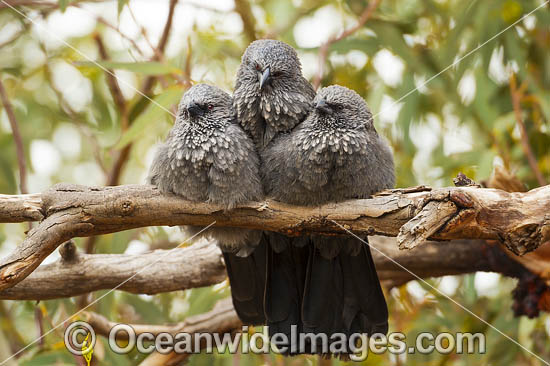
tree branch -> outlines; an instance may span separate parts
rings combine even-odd
[[[240,17],[243,23],[243,32],[247,39],[248,43],[250,43],[256,39],[255,20],[249,1],[243,0],[235,0],[235,11]]]
[[[172,195],[162,195],[155,187],[134,185],[95,188],[60,183],[41,195],[41,212],[46,217],[8,257],[0,260],[0,289],[11,287],[25,278],[52,252],[62,243],[72,238],[111,233],[145,226],[178,225],[186,224],[204,226],[216,221],[216,225],[268,230],[290,235],[313,233],[332,235],[346,233],[336,222],[361,235],[397,236],[400,244],[406,244],[402,238],[426,238],[426,230],[434,233],[428,237],[433,240],[470,239],[484,239],[499,240],[515,253],[522,254],[533,250],[550,239],[550,185],[523,193],[508,193],[500,190],[471,187],[455,187],[435,189],[418,187],[382,192],[373,198],[324,205],[319,207],[299,207],[272,201],[246,204],[228,212],[215,205],[189,202]],[[24,207],[29,201],[29,196],[12,196],[1,208]],[[22,221],[29,216],[28,210],[23,214],[12,214],[0,211],[0,217],[7,217],[10,222]],[[451,209],[446,209],[444,215],[437,211],[439,206],[429,202],[446,202]],[[418,217],[428,217],[439,214],[438,224],[434,226],[434,220],[423,222]],[[413,218],[417,224],[402,227]]]
[[[107,84],[114,102],[118,109],[120,116],[120,121],[122,133],[126,131],[129,125],[127,104],[119,85],[117,78],[114,73],[114,70],[108,69],[106,76]],[[110,172],[108,173],[106,185],[118,185],[124,163],[127,161],[130,150],[130,147],[126,146],[118,156]],[[96,33],[94,37],[100,56],[102,60],[108,60],[109,58],[106,48],[100,35]],[[85,245],[86,253],[93,253],[97,237],[91,236],[86,241]]]
[[[128,112],[127,108],[126,101],[123,95],[118,82],[117,77],[115,77],[114,70],[108,68],[108,72],[106,72],[106,76],[107,84],[114,102],[119,111],[121,118],[121,123],[123,131],[127,129],[128,125]],[[109,60],[106,48],[100,35],[96,33],[93,37],[95,41],[98,48],[99,53],[102,60]]]
[[[60,249],[62,258],[51,264],[40,266],[24,280],[10,288],[0,291],[0,299],[19,300],[44,300],[65,297],[70,297],[98,290],[116,289],[138,294],[154,294],[212,285],[223,281],[226,277],[221,253],[214,243],[199,243],[190,247],[155,251],[137,255],[115,254],[91,254],[77,253],[74,245],[69,242],[62,245]],[[447,242],[429,242],[412,252],[398,250],[395,239],[375,236],[368,238],[380,280],[388,287],[397,286],[417,278],[411,272],[423,278],[470,273],[479,271],[496,272],[509,276],[518,277],[527,270],[508,257],[497,245],[491,245],[479,240],[458,240]],[[406,268],[409,272],[398,266],[395,262]]]
[[[163,31],[156,48],[154,50],[154,54],[152,60],[158,61],[162,59],[164,54],[164,51],[166,47],[172,27],[173,18],[178,0],[170,0],[169,7],[169,11]],[[145,81],[143,89],[143,94],[149,95],[156,79],[156,76],[149,76]]]
[[[169,37],[172,27],[173,18],[178,0],[170,0],[169,11],[163,31],[153,55],[152,60],[161,60],[163,56]],[[123,169],[129,158],[132,146],[131,142],[125,146],[118,154],[108,175],[107,180],[107,185],[118,185]],[[142,91],[143,95],[150,96],[153,86],[158,77],[153,75],[146,78]],[[134,111],[130,111],[128,114],[128,126],[132,123],[135,118]],[[142,103],[138,102],[134,108],[134,110]],[[144,97],[141,99],[146,101],[148,100]]]
[[[9,195],[4,195],[0,194],[0,223],[16,223],[42,220],[44,217],[41,210],[42,200],[42,194]]]
[[[152,294],[182,290],[199,287],[209,286],[223,281],[226,276],[220,251],[215,244],[201,243],[189,247],[154,251],[137,255],[115,254],[93,254],[77,253],[73,244],[63,244],[62,258],[51,264],[40,266],[27,278],[13,287],[0,292],[0,299],[42,300],[65,297],[71,297],[103,289],[116,289],[138,294]]]

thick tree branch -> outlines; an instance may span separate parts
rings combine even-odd
[[[44,217],[41,211],[41,207],[42,203],[41,194],[10,195],[4,195],[0,194],[0,223],[14,223],[34,221],[41,221]]]
[[[434,233],[428,236],[433,240],[472,239],[488,239],[501,241],[511,250],[519,255],[535,249],[550,238],[550,185],[522,193],[508,193],[500,190],[471,187],[463,187],[432,189],[420,187],[382,192],[373,198],[325,205],[318,207],[300,207],[269,201],[244,205],[228,212],[215,205],[189,202],[171,195],[162,195],[155,187],[135,185],[93,188],[82,186],[59,184],[42,194],[42,211],[46,218],[39,226],[30,231],[24,242],[6,258],[0,259],[0,289],[11,287],[25,278],[58,246],[71,238],[111,233],[146,226],[175,225],[189,224],[207,226],[215,221],[217,226],[230,226],[274,231],[289,235],[300,235],[306,233],[317,233],[327,235],[346,233],[336,222],[359,234],[397,236],[400,243],[406,244],[401,238],[424,238],[427,230]],[[451,208],[442,215],[438,207],[429,202],[447,202]],[[419,216],[428,217],[439,214],[439,222],[434,229],[433,220],[419,220]],[[416,224],[401,228],[412,219],[416,219]],[[22,196],[21,201],[27,202],[28,196]],[[10,217],[11,222],[23,217]]]
[[[40,266],[24,280],[10,288],[0,291],[0,299],[21,300],[42,300],[65,297],[70,297],[98,290],[116,289],[138,294],[154,294],[212,285],[223,281],[226,277],[221,253],[214,243],[200,243],[187,248],[180,248],[169,250],[158,250],[148,253],[136,255],[116,254],[76,254],[74,245],[66,242],[60,249],[62,258],[51,264]],[[380,279],[388,287],[398,286],[416,278],[410,272],[423,278],[470,273],[479,271],[496,272],[509,276],[518,277],[526,270],[506,255],[498,245],[491,245],[479,240],[458,240],[446,242],[429,242],[412,252],[402,251],[398,249],[394,238],[375,236],[369,238],[373,256]],[[407,269],[406,271],[395,262]]]
[[[185,248],[176,248],[169,250],[158,250],[137,255],[115,254],[94,254],[76,253],[73,245],[64,244],[62,258],[51,264],[40,266],[27,278],[15,286],[0,292],[0,299],[42,300],[65,297],[70,297],[104,289],[116,289],[138,294],[154,294],[207,286],[222,282],[226,276],[221,253],[215,244],[202,243]]]

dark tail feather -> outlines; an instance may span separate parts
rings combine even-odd
[[[315,249],[309,258],[306,282],[303,301],[302,314],[304,329],[304,333],[325,334],[343,333],[349,336],[353,333],[362,333],[373,334],[378,332],[386,334],[388,329],[388,312],[386,302],[378,278],[372,258],[369,247],[352,238],[317,238],[313,237]],[[314,345],[306,345],[312,353],[321,353],[322,345],[319,339]]]
[[[357,332],[370,334],[379,333],[387,334],[388,330],[388,311],[386,301],[376,271],[369,246],[362,244],[358,253],[341,253],[339,257],[342,266],[344,278],[344,306],[343,319],[347,332],[352,333],[357,333]]]
[[[286,335],[288,343],[282,342],[277,343],[280,349],[286,348],[286,354],[292,354],[297,353],[298,349],[297,339],[293,339],[291,335],[292,329],[295,328],[294,335],[301,331],[301,305],[304,288],[305,272],[310,247],[306,245],[300,247],[291,244],[291,239],[280,234],[270,233],[269,238],[271,245],[268,250],[266,291],[265,296],[265,304],[266,318],[270,336],[279,333]]]
[[[386,334],[388,329],[388,312],[386,302],[378,278],[369,247],[353,238],[343,238],[311,236],[291,239],[282,235],[270,233],[267,249],[267,272],[264,303],[266,319],[270,336],[279,333],[287,335],[288,343],[276,343],[287,348],[286,354],[307,353],[324,353],[328,351],[320,338],[306,337],[305,349],[298,349],[300,333],[325,334],[329,337],[335,333],[343,333],[349,336],[353,333],[382,333]],[[347,353],[343,352],[339,355],[345,359]],[[292,337],[293,327],[296,337]]]
[[[248,257],[240,257],[233,253],[223,253],[224,258],[231,287],[231,293],[234,307],[239,317],[244,324],[253,325],[260,325],[265,324],[265,320],[264,303],[263,304],[266,273],[266,256],[267,244],[263,234],[262,239],[260,243]]]
[[[302,311],[302,315],[304,327],[304,332],[321,333],[329,334],[339,331],[342,327],[341,316],[344,304],[343,291],[344,284],[342,275],[343,271],[338,258],[327,258],[323,256],[317,248],[311,250],[307,266],[307,274],[304,293]]]

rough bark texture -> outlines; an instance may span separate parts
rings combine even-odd
[[[39,219],[39,213],[46,218],[29,233],[24,242],[6,258],[0,259],[0,290],[11,287],[26,278],[57,246],[74,237],[103,234],[147,226],[192,224],[197,225],[208,225],[215,221],[217,226],[229,226],[277,231],[289,235],[298,235],[311,232],[329,235],[345,233],[333,220],[356,233],[374,235],[397,236],[402,248],[410,243],[417,244],[427,238],[434,240],[469,239],[488,239],[500,241],[516,254],[523,254],[533,250],[550,239],[550,185],[522,193],[508,193],[500,190],[472,187],[440,188],[417,187],[383,192],[370,199],[350,201],[318,207],[298,207],[270,201],[245,205],[230,211],[225,211],[214,205],[193,203],[173,196],[163,196],[153,187],[136,185],[93,188],[60,183],[42,194],[40,207],[36,206],[37,196],[13,196],[9,199],[4,198],[0,204],[0,218],[6,217],[10,223]],[[12,212],[10,207],[20,207]]]
[[[12,223],[32,221],[38,221],[43,219],[43,216],[41,212],[41,195],[39,194],[13,195],[15,196],[0,194],[0,223]]]
[[[0,291],[0,299],[41,300],[75,296],[103,289],[116,289],[138,294],[154,294],[207,286],[222,282],[226,276],[221,253],[215,244],[199,243],[190,247],[167,250],[158,250],[137,255],[117,254],[93,254],[75,253],[72,248],[69,255],[65,254],[56,262],[38,267],[33,273],[13,287]],[[65,243],[62,247],[67,250]]]
[[[23,300],[41,300],[74,296],[98,290],[115,289],[141,294],[154,294],[212,285],[223,281],[226,277],[221,253],[215,244],[203,242],[190,247],[167,250],[158,250],[148,253],[134,255],[118,254],[76,254],[74,245],[66,243],[60,248],[62,258],[51,264],[40,266],[24,280],[12,287],[0,291],[0,299]],[[416,278],[412,273],[422,278],[435,277],[485,271],[499,272],[508,276],[518,277],[526,270],[506,255],[498,245],[490,245],[481,240],[457,240],[446,242],[428,242],[412,252],[399,250],[394,238],[376,236],[368,238],[380,280],[388,287],[400,285]]]

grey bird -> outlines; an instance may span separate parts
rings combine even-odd
[[[238,71],[234,94],[234,107],[240,124],[254,140],[258,152],[263,150],[278,136],[289,132],[307,116],[312,108],[315,91],[301,73],[301,65],[296,52],[292,47],[283,42],[268,39],[252,42],[244,53]],[[257,307],[263,306],[270,333],[289,332],[291,324],[300,325],[300,306],[304,280],[301,269],[306,267],[309,249],[292,245],[292,239],[277,233],[263,232],[262,241],[268,244],[258,247],[249,257],[241,258],[229,253],[224,257],[232,270],[227,270],[232,288],[245,288],[244,284],[252,277],[266,279],[265,291],[259,292],[253,287],[248,287],[248,293],[242,292],[239,296],[258,300]],[[279,311],[285,312],[285,318],[280,320]],[[266,264],[266,252],[270,261]],[[292,315],[288,317],[289,307]],[[239,268],[239,272],[234,271]]]
[[[174,194],[191,201],[215,203],[229,209],[248,201],[257,201],[263,198],[262,186],[259,174],[259,159],[252,141],[237,123],[230,95],[217,87],[204,84],[198,84],[189,89],[183,96],[179,105],[176,120],[166,140],[158,149],[149,172],[148,182],[156,186],[161,192]],[[213,227],[207,230],[204,235],[216,239],[223,253],[236,253],[236,258],[233,264],[237,264],[235,271],[248,271],[246,265],[251,264],[246,261],[240,266],[240,257],[248,255],[261,241],[261,231],[232,228]],[[238,283],[232,290],[233,299],[243,321],[253,324],[258,324],[264,322],[263,305],[246,297],[249,287],[255,288],[257,292],[263,292],[265,278],[249,278],[243,289]],[[191,232],[201,231],[200,227],[186,227]],[[239,296],[243,291],[245,296]]]
[[[307,118],[290,133],[282,135],[276,139],[261,153],[263,182],[266,195],[280,201],[293,204],[317,206],[326,203],[365,198],[381,190],[393,187],[395,182],[393,155],[386,141],[376,131],[371,113],[363,99],[356,92],[341,86],[331,86],[321,89],[314,101],[315,106]],[[301,331],[319,334],[388,333],[388,310],[372,258],[369,247],[353,237],[333,237],[312,235],[294,240],[294,247],[309,248],[307,266],[299,276],[304,278],[301,307]],[[281,308],[277,315],[280,321],[295,321],[292,307]],[[313,353],[319,352],[312,348]]]

